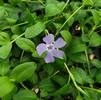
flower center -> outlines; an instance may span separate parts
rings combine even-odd
[[[54,44],[47,44],[47,49],[48,51],[52,51],[54,48]]]

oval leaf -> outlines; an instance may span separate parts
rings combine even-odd
[[[13,100],[38,100],[38,99],[35,93],[29,90],[20,90],[15,96],[14,94]]]
[[[83,69],[79,68],[71,68],[71,72],[73,75],[76,81],[81,84],[88,83],[92,83],[93,81],[90,76],[87,75],[87,74]]]
[[[33,51],[34,47],[35,49],[35,44],[30,40],[26,38],[19,38],[15,41],[18,46],[19,47],[24,50],[27,51]]]
[[[92,47],[96,47],[101,45],[101,37],[98,33],[94,32],[93,32],[90,37],[89,41],[89,45]]]
[[[25,37],[27,38],[31,38],[35,37],[41,33],[45,28],[45,27],[44,23],[40,22],[39,22],[34,25],[27,28],[25,32]]]
[[[68,48],[68,51],[70,51],[70,53],[75,53],[84,52],[86,49],[86,44],[84,42],[83,43],[81,39],[76,37],[77,38],[73,38],[73,41],[72,39],[71,43]]]
[[[101,61],[100,61],[97,59],[93,59],[91,62],[95,67],[100,68],[101,68]]]
[[[0,77],[0,97],[2,97],[9,93],[13,90],[14,86],[13,82],[12,84],[9,78],[4,76],[5,77]]]
[[[52,3],[50,3],[46,5],[45,10],[46,16],[50,17],[53,16],[54,16],[60,13],[61,11],[57,5]],[[51,11],[50,9],[51,7]]]
[[[12,46],[12,44],[10,42],[6,44],[1,47],[0,48],[0,58],[4,59],[7,58],[7,57],[9,54],[11,50]]]
[[[65,40],[68,44],[71,42],[72,38],[72,36],[70,32],[66,30],[62,30],[60,33]]]
[[[11,74],[12,77],[18,81],[21,82],[27,79],[32,76],[34,71],[35,71],[36,67],[36,64],[33,62],[26,62],[24,63],[19,65],[14,68]]]

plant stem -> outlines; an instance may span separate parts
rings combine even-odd
[[[63,11],[69,2],[71,0],[67,0],[67,1],[63,7],[62,10]]]
[[[24,89],[30,90],[24,85],[24,84],[20,82],[20,83]]]
[[[64,63],[65,67],[67,70],[74,84],[78,91],[79,91],[85,95],[87,96],[86,92],[81,88],[78,86],[76,82],[74,77],[70,71],[66,63]]]
[[[13,40],[12,39],[11,43],[15,42],[18,38],[22,37],[25,33],[24,33],[20,35]]]
[[[83,5],[81,5],[70,17],[66,20],[60,28],[56,33],[55,36],[57,36],[61,30],[70,19],[83,7]]]

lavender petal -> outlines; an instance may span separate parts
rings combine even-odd
[[[53,56],[57,57],[58,58],[62,58],[64,56],[64,52],[60,50],[53,50],[52,52]]]
[[[57,48],[61,48],[65,46],[66,44],[66,43],[62,38],[58,38],[54,44],[54,47]]]
[[[54,35],[52,34],[51,34],[47,35],[47,36],[43,38],[43,41],[48,44],[52,44],[50,43],[54,42]]]
[[[49,63],[54,62],[54,58],[51,54],[51,53],[48,52],[46,57],[44,59],[46,63]]]
[[[43,54],[46,50],[46,44],[42,43],[38,45],[36,49],[40,57],[41,54],[42,56],[42,52]]]

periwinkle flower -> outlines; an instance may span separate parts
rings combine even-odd
[[[55,56],[57,58],[62,58],[64,56],[64,52],[58,49],[63,47],[67,44],[66,43],[61,37],[59,38],[55,41],[54,40],[54,35],[52,34],[50,34],[48,35],[47,36],[43,38],[43,41],[46,43],[40,43],[37,47],[37,49],[36,47],[39,56],[41,56],[45,51],[47,54],[47,55],[44,59],[46,63],[49,63],[54,62],[55,58],[54,60]]]

